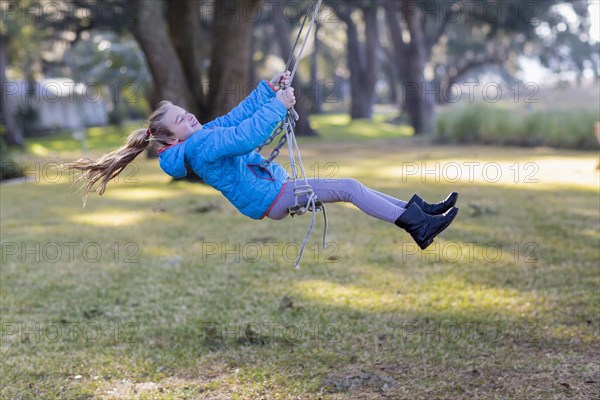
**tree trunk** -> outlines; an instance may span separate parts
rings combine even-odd
[[[398,75],[397,66],[394,58],[391,54],[386,56],[387,59],[382,67],[385,73],[389,87],[389,96],[388,101],[392,104],[397,104],[399,101],[398,91],[397,87],[398,83]]]
[[[248,59],[248,76],[249,82],[256,82],[260,80],[257,78],[256,69],[256,63],[254,59],[254,54],[256,53],[257,45],[257,39],[254,28],[251,33],[250,46],[250,55]]]
[[[314,27],[314,50],[311,55],[310,72],[310,79],[311,89],[310,93],[313,97],[313,102],[312,113],[317,114],[322,113],[322,100],[319,95],[320,89],[320,83],[318,77],[318,65],[319,43],[318,36],[320,24],[316,19]]]
[[[392,92],[393,103],[401,102],[401,115],[404,108],[404,101],[400,102],[400,100],[398,92],[398,82],[403,83],[408,81],[408,72],[407,68],[408,64],[406,61],[408,47],[403,38],[399,19],[397,15],[397,4],[396,0],[387,0],[384,4],[386,21],[388,29],[388,34],[391,40],[392,48],[389,60],[388,72],[390,75],[390,84],[393,85]]]
[[[1,110],[0,114],[5,131],[2,137],[8,145],[23,147],[24,145],[23,134],[18,126],[14,114],[9,111],[7,103],[4,99],[7,95],[5,91],[8,88],[6,74],[6,68],[8,64],[7,53],[8,41],[8,37],[4,35],[0,35],[0,95],[2,98],[0,105]]]
[[[200,53],[202,36],[201,32],[199,4],[197,0],[181,0],[168,3],[167,12],[168,27],[171,40],[178,57],[181,62],[187,84],[190,89],[194,101],[189,106],[189,110],[199,116],[206,115],[208,107],[204,93],[202,83],[202,57]]]
[[[336,7],[337,14],[346,25],[348,56],[347,62],[350,73],[351,107],[350,115],[352,119],[372,119],[373,107],[375,99],[375,86],[377,67],[378,33],[377,20],[377,4],[376,2],[361,9],[364,16],[366,42],[364,46],[360,42],[357,28],[351,16],[354,9],[352,6],[340,7]]]
[[[402,7],[405,11],[402,16],[410,33],[410,42],[406,43],[403,38],[398,15],[397,2],[393,0],[388,0],[385,5],[386,9],[386,19],[394,47],[396,61],[399,76],[402,82],[403,94],[403,102],[401,111],[407,111],[416,135],[417,134],[433,132],[433,95],[427,91],[428,83],[423,76],[428,52],[420,12],[414,0],[402,0]]]
[[[248,65],[251,55],[251,42],[253,27],[253,21],[243,17],[244,10],[260,6],[260,0],[222,0],[215,3],[215,18],[213,24],[214,35],[213,39],[214,43],[210,71],[210,93],[209,97],[210,119],[214,119],[227,113],[243,100],[249,91]]]
[[[404,9],[413,11],[403,13],[411,38],[406,61],[408,65],[407,69],[409,80],[406,89],[406,109],[411,119],[416,134],[427,133],[431,133],[433,126],[433,115],[432,117],[433,105],[432,96],[426,93],[427,83],[424,77],[424,73],[427,51],[423,28],[421,21],[421,15],[417,8],[414,0],[403,0]]]
[[[295,87],[296,101],[295,109],[299,115],[299,119],[296,124],[296,136],[317,136],[317,132],[312,129],[308,118],[309,112],[308,102],[305,93],[297,89],[305,87],[302,83],[299,72],[297,72],[294,79],[293,87]],[[291,35],[289,23],[281,16],[283,11],[279,10],[275,12],[274,22],[275,34],[279,43],[279,47],[284,61],[286,62],[292,51],[292,48],[290,40]],[[305,38],[301,38],[299,45],[300,47],[303,39]],[[305,33],[307,28],[306,27],[304,31]],[[298,51],[299,47],[295,50]]]
[[[365,107],[364,112],[365,118],[371,119],[376,98],[376,92],[377,72],[379,64],[378,51],[379,53],[379,33],[377,16],[378,6],[378,1],[373,1],[370,5],[362,9],[365,20],[366,54],[366,62],[365,79],[363,79],[363,91],[365,99]]]
[[[163,2],[156,0],[151,1],[141,0],[135,0],[136,18],[131,18],[130,29],[145,55],[154,83],[154,92],[151,100],[152,106],[156,107],[161,100],[168,100],[181,107],[188,108],[192,105],[192,93],[181,63],[168,33],[166,21],[163,10]]]
[[[350,71],[351,97],[351,118],[361,118],[364,99],[361,94],[361,82],[363,71],[362,67],[363,63],[363,55],[362,55],[356,26],[352,20],[350,14],[345,20],[347,28],[348,52],[348,66]]]

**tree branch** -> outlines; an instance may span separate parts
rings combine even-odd
[[[460,67],[456,69],[456,71],[452,73],[448,73],[446,79],[446,83],[441,87],[448,88],[452,86],[463,76],[472,70],[487,64],[491,64],[500,65],[507,61],[505,57],[494,55],[491,56],[486,56],[482,58],[476,59],[471,60],[464,64]]]
[[[457,15],[464,2],[464,0],[448,0],[446,4],[445,11],[450,7],[452,12],[447,12],[442,20],[438,25],[436,29],[434,34],[426,37],[427,49],[427,58],[429,58],[431,54],[433,48],[438,42],[442,35],[444,34],[451,19]]]

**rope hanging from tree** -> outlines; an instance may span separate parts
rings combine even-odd
[[[287,143],[294,190],[295,204],[289,210],[291,216],[302,215],[308,211],[312,211],[312,220],[302,244],[294,267],[298,269],[307,242],[315,223],[315,213],[322,210],[324,217],[323,249],[325,249],[328,222],[324,204],[318,200],[316,195],[307,180],[295,134],[295,125],[299,117],[293,106],[288,111],[285,119],[275,129],[266,141],[256,148],[257,153],[264,147],[270,144],[276,137],[285,132],[272,152],[268,159],[264,160],[262,164],[265,168],[278,156],[282,147]],[[317,4],[312,13],[312,18],[307,30],[306,37],[303,42],[291,72],[290,85],[294,78],[303,52],[323,0],[318,0]],[[286,71],[290,69],[298,43],[314,4],[314,0],[310,0],[307,10],[286,65]],[[300,175],[296,168],[297,164],[300,170]],[[281,84],[282,89],[288,88]]]

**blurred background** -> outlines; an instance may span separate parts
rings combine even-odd
[[[599,119],[599,5],[597,1],[432,0],[428,1],[404,0],[325,1],[301,60],[295,83],[300,117],[298,135],[320,135],[318,118],[311,124],[310,115],[340,113],[351,120],[374,120],[396,125],[401,135],[429,135],[444,142],[553,146],[584,149],[595,146],[594,122]],[[227,112],[255,87],[260,79],[269,79],[277,72],[283,70],[309,1],[120,1],[116,0],[46,1],[2,1],[0,80],[2,88],[2,145],[22,149],[38,137],[55,135],[85,141],[90,127],[121,126],[131,120],[143,121],[160,100],[167,99],[195,113],[203,123]]]

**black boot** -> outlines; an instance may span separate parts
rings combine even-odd
[[[440,215],[430,215],[422,211],[415,203],[411,204],[395,222],[396,225],[406,230],[412,237],[423,251],[433,242],[434,238],[450,225],[458,213],[459,208],[452,208],[445,213]]]
[[[446,199],[441,202],[433,204],[429,204],[416,194],[410,199],[406,206],[407,209],[413,203],[419,206],[423,212],[432,215],[436,215],[443,214],[455,205],[459,194],[456,192],[452,192]]]

